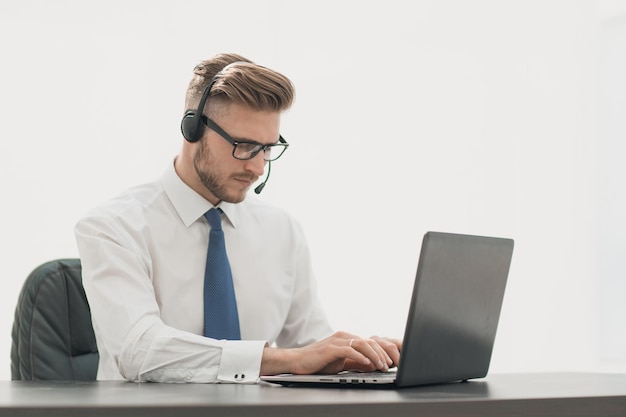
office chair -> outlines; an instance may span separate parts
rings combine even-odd
[[[61,259],[44,263],[31,272],[24,283],[17,303],[12,331],[11,366],[11,380],[95,380],[99,358],[88,304],[82,284],[80,259]]]

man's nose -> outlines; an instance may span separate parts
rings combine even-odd
[[[245,169],[253,173],[259,177],[263,175],[266,162],[264,159],[264,153],[265,152],[261,151],[252,158],[246,161]]]

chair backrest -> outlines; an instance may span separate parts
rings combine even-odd
[[[23,285],[17,304],[12,332],[11,367],[11,380],[95,380],[99,358],[88,304],[82,284],[80,259],[61,259],[45,263],[35,269],[27,278]]]

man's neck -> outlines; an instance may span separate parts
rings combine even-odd
[[[182,152],[174,159],[174,168],[176,173],[183,182],[199,194],[208,201],[215,207],[222,201],[209,192],[199,178],[193,167],[193,163],[184,163],[185,157]]]

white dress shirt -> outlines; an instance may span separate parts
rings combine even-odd
[[[227,252],[231,266],[240,322],[242,341],[222,341],[203,337],[203,282],[210,227],[202,215],[213,206],[178,178],[172,163],[160,180],[133,188],[92,211],[77,223],[75,230],[82,266],[83,283],[89,301],[100,358],[97,379],[127,379],[133,381],[190,382],[256,382],[259,376],[262,353],[266,344],[282,347],[298,347],[326,337],[332,332],[317,296],[307,243],[300,225],[284,211],[270,206],[251,195],[239,204],[221,203]]]

